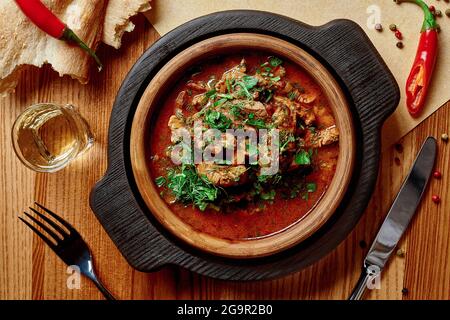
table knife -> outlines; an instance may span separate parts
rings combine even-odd
[[[432,137],[428,137],[424,143],[416,159],[410,172],[405,180],[384,221],[364,260],[362,272],[357,284],[348,300],[358,300],[362,299],[367,289],[367,284],[380,274],[394,250],[407,227],[419,204],[434,166],[437,150],[437,145],[436,140]]]

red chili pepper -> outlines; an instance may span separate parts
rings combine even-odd
[[[429,85],[430,85],[436,61],[438,50],[438,25],[434,16],[427,5],[421,0],[397,0],[397,3],[406,2],[413,2],[421,7],[425,16],[423,24],[419,43],[414,63],[406,83],[406,101],[408,110],[411,115],[415,117],[419,116],[424,107]]]
[[[72,42],[78,45],[81,49],[85,50],[96,62],[100,72],[103,66],[93,50],[89,47],[69,28],[39,0],[15,0],[17,4],[26,16],[38,27],[46,33],[53,37],[63,41]]]

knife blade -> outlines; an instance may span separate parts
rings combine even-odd
[[[376,272],[381,272],[398,243],[401,237],[406,230],[419,204],[427,185],[434,166],[437,150],[437,144],[435,138],[429,136],[424,143],[408,175],[388,212],[388,213],[364,260],[363,270],[359,280],[349,299],[352,300],[358,300],[362,298],[367,288],[368,281],[372,281],[374,276],[380,276],[373,273]]]

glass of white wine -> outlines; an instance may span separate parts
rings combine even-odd
[[[63,168],[79,155],[85,151],[92,145],[94,140],[90,130],[86,122],[72,105],[60,105],[48,103],[39,103],[31,106],[24,111],[16,120],[13,126],[12,133],[12,137],[14,149],[20,160],[30,169],[40,172],[54,172]]]

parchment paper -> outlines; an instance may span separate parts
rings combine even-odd
[[[450,100],[450,19],[443,14],[450,4],[443,1],[426,0],[442,11],[443,17],[437,18],[442,30],[439,36],[439,56],[426,107],[420,118],[414,120],[406,110],[405,101],[405,83],[415,56],[423,14],[420,8],[408,2],[397,6],[392,0],[267,0],[154,0],[154,8],[147,16],[161,36],[185,22],[197,17],[214,12],[233,9],[253,9],[273,12],[291,17],[311,25],[322,25],[334,19],[343,18],[351,19],[360,25],[368,35],[394,75],[399,85],[402,96],[400,103],[396,111],[387,121],[383,129],[383,150],[397,141],[445,103]],[[403,33],[404,48],[401,50],[396,47],[397,40],[389,28],[390,23],[395,23]],[[385,30],[380,33],[369,27],[378,15]]]

